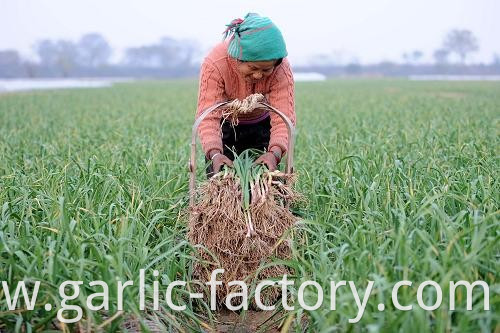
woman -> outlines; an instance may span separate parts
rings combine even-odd
[[[250,13],[243,19],[232,20],[225,32],[225,38],[230,37],[228,41],[224,41],[213,48],[204,61],[201,67],[198,98],[197,117],[206,109],[219,102],[237,99],[242,100],[255,93],[260,93],[265,96],[269,104],[281,111],[295,124],[294,95],[294,84],[292,72],[288,61],[286,46],[280,31],[269,18]],[[279,116],[264,109],[255,109],[251,112],[238,116],[238,124],[233,127],[228,121],[221,124],[222,110],[216,110],[206,117],[199,126],[199,135],[207,160],[213,161],[206,174],[210,175],[219,172],[222,165],[232,166],[233,150],[238,154],[249,147],[265,151],[255,162],[265,164],[271,171],[276,169],[282,157],[286,153],[287,145],[289,140],[286,125]]]

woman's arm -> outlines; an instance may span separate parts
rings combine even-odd
[[[199,117],[206,109],[215,104],[226,100],[223,80],[217,68],[213,65],[209,59],[205,59],[201,67],[199,84],[198,101],[196,117]],[[207,157],[212,150],[221,152],[223,151],[220,129],[221,110],[215,110],[208,115],[200,124],[198,128],[198,133],[204,151]]]
[[[270,92],[268,96],[269,103],[287,116],[295,126],[296,118],[294,104],[294,83],[293,76],[290,65],[286,57],[276,70],[277,71],[270,87]],[[279,146],[279,148],[283,154],[286,152],[288,144],[288,133],[286,125],[281,118],[281,117],[274,113],[271,113],[271,130],[270,141],[268,151],[275,151]]]

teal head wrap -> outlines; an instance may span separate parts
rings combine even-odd
[[[241,19],[236,19],[231,22],[224,33],[224,38],[231,36],[228,48],[228,54],[232,57],[244,61],[266,61],[283,58],[287,56],[287,52],[285,42],[281,33],[277,27],[269,18],[260,16],[254,13],[248,13],[243,20]]]

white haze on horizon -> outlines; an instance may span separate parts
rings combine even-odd
[[[480,50],[470,56],[469,62],[491,63],[494,54],[500,55],[500,46],[498,42],[500,1],[492,0],[471,1],[467,0],[417,1],[399,0],[308,1],[293,0],[287,1],[254,0],[250,2],[222,0],[206,1],[187,0],[179,2],[148,0],[139,1],[99,0],[76,1],[54,0],[0,0],[0,49],[16,48],[25,57],[34,57],[32,47],[38,39],[68,39],[76,42],[84,33],[97,32],[103,35],[115,50],[114,61],[119,60],[124,48],[155,43],[162,37],[169,36],[173,38],[195,40],[199,42],[204,52],[220,40],[226,23],[236,17],[242,17],[249,11],[270,17],[282,31],[285,37],[291,63],[302,64],[323,58],[344,64],[358,62],[363,64],[384,61],[403,62],[402,53],[418,50],[423,52],[422,62],[433,62],[432,53],[439,48],[446,33],[453,28],[470,29],[479,41]]]

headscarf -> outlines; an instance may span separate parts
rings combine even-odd
[[[268,17],[262,17],[255,13],[248,13],[244,19],[235,19],[229,24],[224,32],[224,39],[230,37],[228,49],[228,54],[232,57],[244,61],[266,61],[284,58],[287,54],[285,42],[280,31],[274,23]]]

